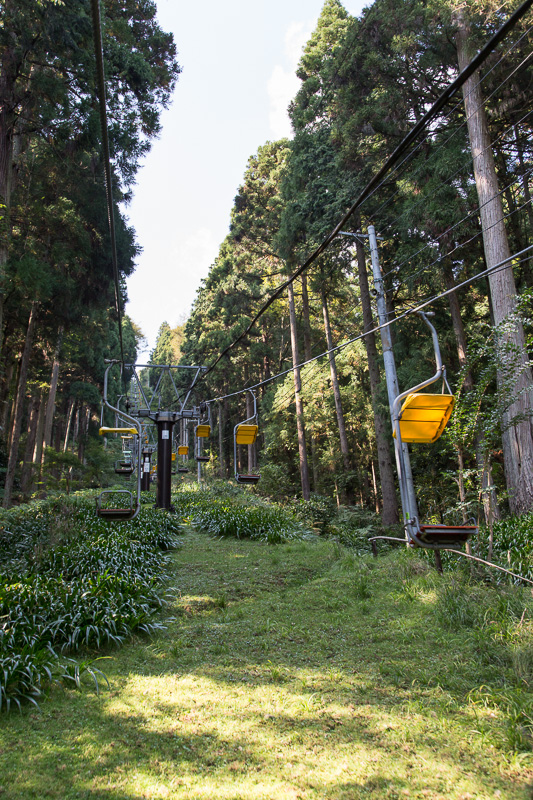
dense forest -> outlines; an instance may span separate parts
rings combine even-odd
[[[64,484],[62,474],[73,474],[75,485],[96,485],[101,477],[103,451],[97,436],[105,358],[120,357],[103,165],[102,140],[96,83],[95,54],[90,2],[43,0],[3,0],[0,33],[0,202],[2,217],[0,232],[0,403],[1,465],[5,476],[3,504]],[[122,305],[126,299],[125,279],[132,272],[139,247],[123,213],[142,157],[159,131],[159,114],[168,102],[180,70],[172,35],[164,32],[156,22],[156,4],[151,0],[139,2],[108,0],[102,17],[109,129],[112,156],[117,248],[122,286]],[[122,320],[125,359],[134,363],[142,332],[126,315]],[[112,386],[115,397],[121,387]]]
[[[197,398],[212,399],[220,443],[219,475],[232,475],[232,426],[251,412],[239,390],[254,385],[259,399],[261,480],[256,489],[277,498],[316,493],[379,511],[387,525],[398,519],[389,412],[377,322],[368,239],[353,235],[373,224],[380,234],[379,252],[387,311],[395,356],[401,392],[431,376],[436,369],[431,336],[419,317],[405,312],[430,298],[444,361],[458,403],[451,424],[436,444],[410,446],[421,517],[456,525],[476,516],[491,527],[505,509],[518,514],[533,508],[533,445],[531,421],[530,317],[533,216],[531,208],[531,15],[524,18],[409,148],[313,263],[273,303],[197,387]],[[377,0],[357,18],[350,17],[339,0],[326,0],[315,30],[304,49],[297,72],[301,85],[289,108],[295,138],[265,143],[250,160],[232,209],[230,231],[200,290],[183,334],[182,363],[209,365],[241,335],[275,288],[300,266],[330,233],[371,178],[457,74],[486,43],[518,3],[499,8],[488,2],[396,2]],[[490,271],[460,290],[439,296],[486,269]],[[513,267],[490,269],[518,252]]]
[[[531,420],[530,307],[533,278],[531,177],[531,16],[528,12],[416,138],[314,262],[272,302],[249,331],[195,388],[194,402],[212,401],[213,434],[208,475],[229,478],[233,475],[233,426],[250,415],[250,396],[239,391],[256,386],[260,428],[258,454],[261,479],[255,490],[278,499],[316,494],[379,512],[388,526],[399,518],[390,421],[368,240],[354,234],[376,227],[388,318],[401,392],[427,378],[435,369],[431,336],[418,316],[406,312],[435,296],[430,306],[457,405],[451,424],[436,444],[410,447],[421,516],[429,520],[461,523],[474,516],[492,526],[503,512],[522,513],[533,508],[533,436]],[[3,213],[0,234],[0,434],[5,506],[61,484],[61,474],[74,472],[78,485],[97,485],[102,479],[103,448],[96,437],[105,358],[119,358],[89,2],[4,0],[0,44],[0,201]],[[449,84],[520,4],[472,0],[377,0],[358,17],[351,17],[338,0],[327,0],[297,68],[301,87],[289,106],[294,138],[264,143],[250,161],[232,208],[229,230],[184,326],[162,324],[153,362],[211,365],[244,331],[273,292],[320,246],[359,194]],[[159,114],[169,100],[180,70],[172,37],[157,26],[155,1],[105,0],[103,25],[117,233],[123,297],[139,246],[124,214],[139,162],[159,128]],[[127,360],[134,361],[142,332],[126,315],[122,321]]]

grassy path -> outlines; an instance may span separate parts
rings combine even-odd
[[[465,617],[462,625],[446,625],[436,601],[435,579],[419,562],[399,553],[374,562],[355,559],[330,542],[300,543],[270,547],[249,541],[217,541],[189,532],[176,556],[176,587],[181,591],[166,630],[152,640],[137,638],[102,662],[112,690],[61,693],[57,689],[39,712],[30,710],[0,718],[0,797],[131,800],[143,798],[177,798],[191,800],[277,800],[425,798],[432,800],[522,800],[533,797],[533,763],[529,753],[512,754],[512,736],[520,735],[518,714],[514,727],[494,704],[477,702],[489,690],[470,691],[485,685],[495,692],[511,663],[494,637],[476,638]]]

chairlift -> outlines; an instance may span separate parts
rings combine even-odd
[[[423,312],[417,312],[430,329],[434,346],[436,365],[436,373],[427,380],[398,395],[394,401],[392,410],[394,443],[400,476],[400,485],[405,527],[408,542],[411,546],[437,550],[442,549],[458,549],[473,535],[477,534],[478,525],[453,526],[438,524],[423,524],[419,521],[416,508],[413,508],[404,482],[405,466],[402,443],[433,443],[440,437],[450,418],[454,406],[455,400],[446,378],[446,369],[442,362],[436,330]],[[434,384],[442,379],[442,390],[440,394],[433,394],[420,391]]]
[[[255,395],[252,390],[246,390],[252,395],[253,401],[253,412],[252,416],[240,423],[234,426],[234,458],[235,478],[238,483],[255,485],[260,479],[260,473],[238,473],[237,445],[254,445],[256,441],[258,432],[257,415],[257,407]]]
[[[207,422],[197,424],[195,428],[196,448],[196,461],[199,463],[205,463],[210,461],[210,456],[202,453],[202,440],[209,438],[211,431],[211,418],[210,407],[207,403],[207,411],[208,415]],[[201,404],[200,411],[206,406]]]
[[[116,474],[130,476],[135,471],[135,467],[132,461],[119,460],[115,462],[114,470]]]
[[[123,520],[131,520],[137,515],[140,509],[140,503],[134,504],[132,492],[127,490],[104,490],[96,499],[96,510],[99,517],[110,521]],[[113,505],[103,505],[118,495],[127,495],[127,501],[120,504],[116,503]]]
[[[102,491],[96,499],[96,512],[99,517],[110,521],[117,520],[125,521],[134,519],[140,511],[141,479],[142,470],[140,466],[142,462],[141,443],[141,429],[139,423],[134,418],[114,407],[107,401],[108,373],[115,362],[111,362],[106,369],[104,377],[104,394],[103,399],[106,406],[117,414],[119,418],[129,423],[132,427],[121,427],[111,428],[103,426],[99,429],[99,435],[114,433],[131,437],[132,446],[129,459],[122,458],[123,469],[128,469],[128,478],[137,465],[137,484],[135,499],[131,491],[112,489]],[[128,460],[128,466],[124,466]]]

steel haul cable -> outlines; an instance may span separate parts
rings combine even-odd
[[[223,350],[215,360],[191,386],[191,390],[212,371],[221,360],[240,342],[245,338],[259,319],[292,282],[311,266],[337,236],[348,221],[401,158],[409,146],[437,115],[454,95],[486,59],[507,34],[527,12],[533,4],[533,0],[525,0],[520,6],[508,19],[452,83],[450,83],[431,107],[405,137],[374,176],[363,189],[355,201],[332,231],[295,272],[277,288],[255,315],[247,326],[235,340]]]

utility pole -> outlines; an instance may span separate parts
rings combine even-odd
[[[394,430],[394,421],[392,417],[392,412],[394,401],[399,394],[397,375],[390,330],[390,326],[380,328],[387,388],[392,425]],[[384,326],[388,321],[385,296],[377,245],[377,239],[374,225],[369,225],[368,232],[371,254],[371,259],[376,296],[379,325]],[[404,491],[409,499],[409,505],[417,515],[417,505],[411,468],[408,445],[403,442],[402,447],[404,469],[402,471],[398,456],[396,460],[400,487],[400,494],[402,501],[402,509],[405,524],[407,521],[407,512],[404,501]]]

